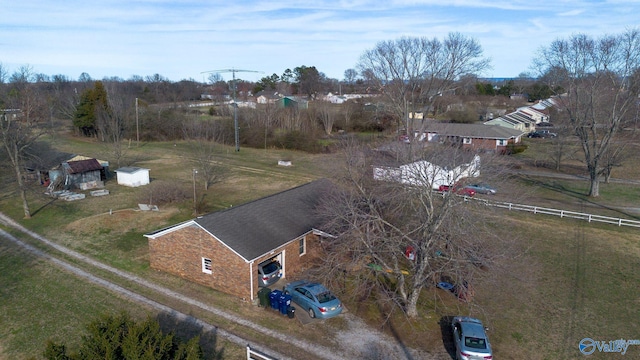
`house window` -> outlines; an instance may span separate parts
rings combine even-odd
[[[299,255],[304,255],[306,253],[305,238],[301,238],[299,241]]]
[[[212,263],[211,259],[202,257],[202,272],[208,274],[212,274]]]
[[[507,144],[507,140],[505,139],[501,139],[497,140],[497,145],[500,146],[506,146]]]
[[[463,140],[463,144],[470,144],[472,143],[472,139],[467,137],[464,137]]]

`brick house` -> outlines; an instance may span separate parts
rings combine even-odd
[[[258,289],[258,264],[269,259],[277,259],[281,264],[284,277],[300,273],[310,267],[312,263],[320,254],[320,239],[327,234],[317,229],[321,225],[315,210],[321,198],[332,187],[329,180],[321,179],[269,196],[247,203],[209,214],[144,235],[149,241],[150,266],[154,269],[171,273],[212,288],[248,300],[256,300]]]
[[[508,144],[516,144],[520,143],[524,132],[516,129],[512,129],[497,125],[473,124],[441,123],[430,122],[423,125],[415,134],[416,139],[423,141],[425,140],[431,142],[436,141],[449,143],[453,145],[458,145],[462,150],[481,151],[491,151],[499,153],[505,153]]]

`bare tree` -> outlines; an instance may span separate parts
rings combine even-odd
[[[428,108],[436,97],[455,87],[455,81],[462,76],[481,72],[489,67],[489,61],[482,58],[482,48],[478,42],[459,33],[450,33],[443,41],[421,37],[403,37],[393,41],[385,41],[378,43],[374,49],[366,51],[360,58],[358,67],[365,78],[379,88],[391,104],[397,117],[406,121],[406,130],[409,131],[409,112],[419,109]]]
[[[337,116],[337,110],[336,106],[326,101],[321,101],[316,104],[315,108],[317,112],[317,116],[322,124],[326,135],[331,135],[333,128]]]
[[[107,107],[96,107],[96,126],[98,130],[100,140],[107,146],[108,151],[115,161],[118,168],[123,160],[126,155],[127,147],[124,142],[127,126],[133,114],[133,109],[135,105],[135,99],[120,95],[115,86],[111,83],[107,85]]]
[[[596,39],[582,34],[574,35],[567,39],[559,39],[542,49],[535,64],[550,88],[557,92],[555,99],[564,116],[564,121],[576,135],[581,145],[590,181],[589,196],[595,197],[599,196],[600,176],[603,172],[605,154],[616,152],[609,148],[617,146],[617,137],[621,124],[634,115],[639,87],[638,69],[640,65],[640,33],[637,29],[616,35],[609,35]]]
[[[183,131],[185,139],[189,141],[191,153],[193,160],[194,166],[197,170],[200,178],[203,179],[205,192],[212,185],[223,180],[226,173],[224,167],[215,158],[222,150],[219,144],[224,142],[223,131],[218,123],[212,122],[206,123],[198,120],[192,121],[187,120],[183,124]]]
[[[13,74],[10,81],[10,90],[8,91],[4,84],[0,84],[0,137],[15,177],[22,201],[23,209],[25,218],[32,218],[27,196],[27,186],[25,182],[25,163],[27,159],[36,155],[29,152],[30,147],[45,133],[47,123],[39,125],[38,121],[45,107],[42,103],[44,97],[37,95],[34,84],[30,83],[31,75],[30,67],[22,67],[19,71]]]
[[[628,159],[635,155],[634,154],[629,147],[629,144],[625,142],[621,142],[620,144],[614,147],[610,147],[602,156],[602,169],[600,173],[604,178],[605,183],[609,183],[611,178],[612,173],[614,168],[622,166],[623,162]]]
[[[322,207],[322,212],[327,220],[327,231],[337,237],[327,242],[327,254],[323,271],[329,283],[348,276],[353,280],[358,296],[366,296],[374,292],[394,306],[404,310],[410,318],[418,315],[418,300],[423,289],[434,285],[442,279],[449,279],[460,286],[467,284],[478,274],[482,264],[486,264],[489,259],[486,243],[488,233],[477,213],[469,214],[476,205],[453,192],[442,193],[431,190],[436,174],[423,167],[414,168],[412,185],[395,181],[376,181],[371,174],[371,168],[380,151],[370,151],[362,147],[350,145],[345,150],[346,163],[342,172],[335,180],[338,185]],[[450,147],[442,148],[436,145],[436,149],[424,149],[418,157],[403,152],[405,161],[441,162],[445,157],[454,162],[458,157],[466,155]]]

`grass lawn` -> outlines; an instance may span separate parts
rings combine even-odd
[[[477,316],[486,322],[496,355],[501,359],[579,359],[578,343],[584,336],[598,340],[635,339],[640,333],[640,316],[635,310],[640,302],[636,291],[640,282],[640,231],[633,229],[499,210],[491,213],[491,227],[511,246],[477,282],[475,301],[469,304],[462,303],[441,290],[430,288],[423,294],[420,319],[410,320],[399,314],[392,314],[384,328],[408,346],[428,349],[443,348],[443,336],[440,322],[444,317],[463,314]],[[111,195],[74,202],[53,201],[36,188],[28,194],[34,218],[24,221],[17,195],[6,187],[0,193],[0,207],[3,212],[50,239],[116,267],[142,276],[201,300],[213,303],[246,316],[254,322],[302,337],[330,343],[332,339],[318,339],[318,331],[327,334],[333,333],[331,326],[341,326],[339,321],[311,327],[273,321],[272,315],[225,295],[149,269],[145,233],[190,218],[192,214],[192,199],[162,207],[160,213],[135,211],[142,189],[117,186],[113,179],[106,184]],[[1,242],[0,279],[0,315],[4,326],[0,331],[0,358],[26,358],[40,355],[47,338],[70,341],[79,337],[85,324],[92,320],[96,313],[128,309],[137,316],[145,316],[150,310],[121,299],[109,292],[47,266],[10,243]],[[331,167],[339,164],[335,154],[311,155],[286,151],[242,148],[238,154],[231,148],[221,148],[217,161],[224,164],[229,176],[222,182],[212,186],[207,192],[197,183],[198,196],[204,196],[207,211],[214,211],[281,191],[331,173]],[[531,204],[619,217],[637,217],[631,209],[640,199],[640,186],[601,183],[601,197],[595,200],[584,197],[587,182],[537,177],[511,179],[510,189],[518,189],[517,197]],[[192,164],[185,143],[153,143],[131,148],[128,155],[133,165],[150,168],[152,180],[176,181],[188,191],[192,191]],[[57,143],[62,150],[109,160],[107,154],[90,142],[72,139]],[[352,301],[346,307],[379,328],[383,312],[375,304]],[[225,347],[225,359],[242,358],[242,351],[220,341],[216,348]],[[277,166],[279,159],[292,160],[292,167]],[[640,349],[629,347],[629,356],[640,356]],[[598,359],[605,354],[593,354]]]

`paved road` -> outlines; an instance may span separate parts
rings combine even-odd
[[[443,349],[441,354],[431,354],[407,348],[389,337],[368,327],[357,318],[349,314],[344,314],[349,325],[347,329],[339,330],[335,336],[339,342],[339,348],[329,348],[287,335],[278,333],[233,314],[185,296],[181,294],[97,261],[51,241],[40,235],[25,228],[0,212],[0,223],[17,230],[59,251],[75,258],[97,269],[110,272],[139,285],[146,287],[182,302],[199,308],[240,325],[274,338],[280,346],[295,346],[320,358],[331,360],[356,359],[367,359],[374,351],[377,358],[390,360],[401,359],[443,359],[442,354],[447,354]],[[81,278],[106,288],[130,299],[150,306],[160,311],[168,313],[182,320],[188,321],[200,326],[206,331],[210,331],[223,338],[245,347],[250,342],[230,332],[169,307],[114,283],[96,276],[65,261],[43,252],[1,229],[0,236],[24,248],[35,255],[45,259]],[[270,348],[252,343],[252,347],[278,359],[293,359]],[[306,357],[301,353],[301,360]]]

